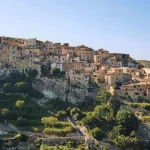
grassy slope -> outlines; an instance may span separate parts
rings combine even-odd
[[[149,68],[150,66],[150,61],[146,60],[138,60],[136,61],[142,64],[147,68]]]

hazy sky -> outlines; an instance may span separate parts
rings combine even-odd
[[[0,36],[4,36],[21,37],[30,38],[35,37],[41,40],[49,40],[55,42],[68,42],[72,45],[79,45],[83,44],[95,49],[102,48],[109,50],[112,52],[129,53],[133,58],[140,59],[145,59],[150,60],[150,0],[0,0]]]

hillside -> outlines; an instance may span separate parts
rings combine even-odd
[[[150,66],[150,61],[146,60],[138,60],[136,61],[144,65],[145,68],[149,68]]]
[[[25,73],[14,72],[0,79],[0,145],[0,149],[5,148],[15,148],[22,144],[21,142],[32,145],[29,149],[42,150],[52,150],[56,149],[63,150],[117,150],[129,149],[134,150],[140,150],[142,149],[149,150],[150,140],[150,129],[149,125],[150,121],[150,103],[146,102],[142,103],[137,103],[121,101],[121,102],[107,91],[106,87],[101,88],[94,101],[92,98],[91,101],[86,100],[81,103],[71,103],[68,101],[62,101],[61,96],[54,99],[46,99],[43,94],[32,86],[35,82],[36,78],[34,71],[30,71],[27,76]],[[8,146],[5,141],[13,142]],[[59,80],[56,76],[53,80]],[[42,81],[39,85],[44,83]],[[50,86],[55,87],[51,84]],[[73,90],[72,86],[70,89]]]

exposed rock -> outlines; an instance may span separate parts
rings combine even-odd
[[[88,84],[71,83],[67,80],[61,79],[55,79],[41,78],[37,78],[33,84],[33,87],[37,89],[42,92],[45,96],[47,98],[60,98],[60,100],[67,101],[75,104],[76,103],[80,103],[84,101],[91,100],[95,100],[97,94],[99,90],[96,86],[91,88]]]
[[[137,132],[137,136],[138,136],[144,141],[150,142],[150,126],[147,124],[143,122],[142,122],[138,124],[140,125],[139,126]]]

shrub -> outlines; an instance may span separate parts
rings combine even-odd
[[[150,122],[150,116],[144,116],[140,119],[144,122]]]
[[[90,133],[94,138],[98,140],[102,140],[105,134],[103,132],[100,128],[97,127],[93,129],[90,131]]]
[[[29,124],[29,120],[21,117],[20,116],[17,120],[17,122],[16,122],[18,126],[28,126]]]
[[[122,125],[123,128],[125,128],[125,133],[123,134],[128,134],[126,135],[130,134],[131,131],[136,129],[137,127],[137,120],[135,116],[131,111],[123,109],[123,110],[118,111],[116,118],[118,125]]]

